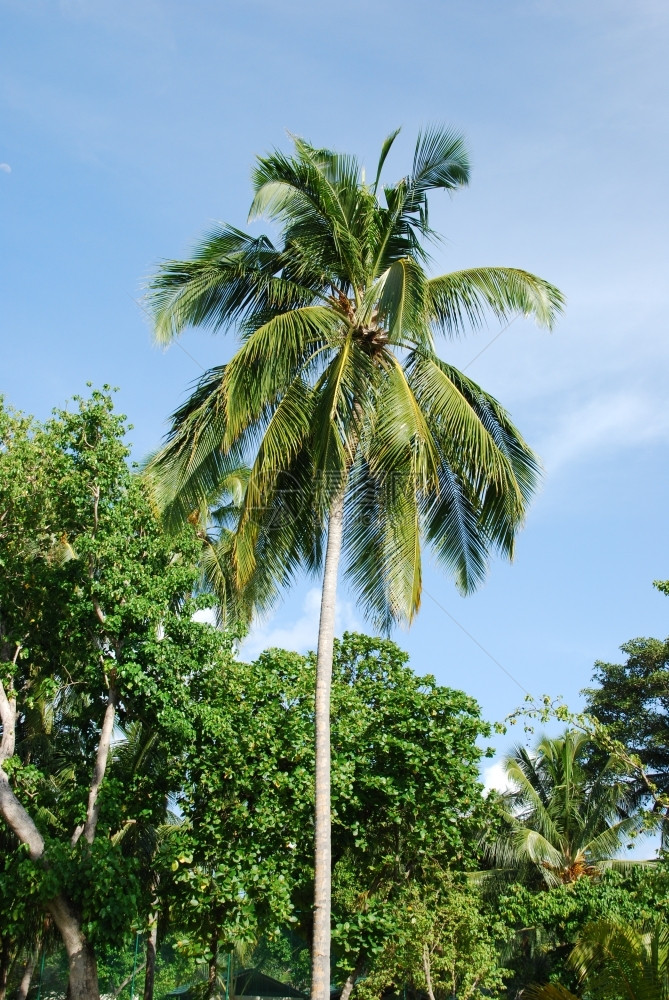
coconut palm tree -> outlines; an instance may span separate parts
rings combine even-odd
[[[586,925],[569,957],[569,963],[577,973],[588,997],[594,1000],[667,1000],[669,996],[669,926],[658,921],[642,928],[636,928],[614,921],[602,920]],[[529,1000],[577,1000],[576,995],[559,984],[531,985],[521,994]]]
[[[542,737],[533,751],[518,745],[503,763],[512,790],[504,796],[507,812],[507,830],[488,845],[488,856],[502,869],[518,874],[520,869],[538,874],[548,886],[570,883],[583,876],[595,878],[607,867],[627,868],[632,862],[615,860],[614,856],[630,837],[642,831],[650,819],[641,812],[633,810],[634,802],[626,785],[615,779],[615,762],[610,758],[594,778],[588,776],[584,766],[593,748],[586,734],[572,729],[559,738]]]
[[[278,243],[222,224],[205,238],[190,260],[165,262],[148,287],[157,341],[167,345],[190,324],[235,332],[241,345],[229,363],[207,371],[173,419],[166,443],[150,464],[158,499],[168,522],[190,516],[217,491],[220,480],[246,461],[251,467],[230,550],[237,587],[254,581],[264,595],[285,587],[300,569],[322,572],[322,597],[317,654],[315,887],[312,996],[324,1000],[329,991],[330,877],[329,711],[336,586],[341,553],[345,552],[348,579],[370,617],[382,628],[414,618],[421,598],[421,544],[426,542],[463,592],[471,591],[484,576],[490,551],[510,556],[537,478],[538,461],[498,402],[436,353],[436,336],[458,337],[490,315],[501,321],[523,313],[549,329],[564,302],[558,289],[518,268],[487,267],[428,277],[429,246],[437,238],[428,221],[428,195],[435,190],[454,190],[468,183],[469,163],[463,136],[444,128],[431,128],[418,135],[411,172],[393,184],[381,185],[382,172],[397,131],[384,142],[372,183],[368,183],[357,159],[295,140],[292,156],[276,151],[256,161],[250,219],[265,216],[278,226]]]

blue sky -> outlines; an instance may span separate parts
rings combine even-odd
[[[522,700],[522,692],[434,602],[434,597],[525,689],[564,696],[575,706],[596,658],[615,659],[618,645],[635,635],[666,635],[669,604],[650,584],[669,575],[667,536],[669,429],[666,389],[669,360],[667,268],[668,76],[669,7],[664,0],[521,0],[305,2],[298,0],[0,0],[0,167],[2,344],[0,388],[15,405],[42,417],[91,381],[118,385],[138,458],[158,444],[165,420],[201,369],[229,357],[231,342],[193,331],[165,354],[155,349],[139,305],[143,281],[161,258],[183,255],[214,219],[244,226],[250,198],[249,174],[254,155],[287,142],[286,130],[358,155],[372,165],[382,138],[400,123],[404,130],[388,164],[389,175],[404,174],[417,130],[423,123],[449,122],[467,133],[473,164],[471,186],[453,198],[433,198],[431,221],[447,238],[434,265],[439,272],[477,264],[507,264],[532,270],[559,285],[569,299],[566,313],[551,336],[518,319],[467,371],[503,402],[544,461],[546,474],[511,566],[495,563],[482,590],[464,601],[445,577],[427,568],[425,605],[411,632],[398,634],[416,669],[477,696],[488,719],[501,719]],[[312,580],[290,593],[277,617],[257,630],[249,650],[271,641],[303,648],[312,642],[317,609]],[[487,330],[442,351],[453,362],[466,366],[498,332],[493,322]],[[363,623],[363,615],[342,592],[341,627]]]

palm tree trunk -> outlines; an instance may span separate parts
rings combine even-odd
[[[329,1000],[330,988],[331,889],[331,812],[330,775],[331,761],[330,738],[330,697],[333,655],[337,582],[342,539],[344,500],[345,489],[341,489],[331,503],[328,524],[328,538],[324,571],[319,628],[316,675],[315,718],[315,849],[311,1000]]]
[[[149,931],[147,936],[146,949],[146,968],[143,997],[143,1000],[153,1000],[155,972],[157,941],[158,919],[158,913],[154,911],[149,918]]]

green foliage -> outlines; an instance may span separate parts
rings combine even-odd
[[[44,857],[31,862],[0,818],[0,833],[11,847],[2,874],[3,923],[28,919],[19,900],[48,902],[62,893],[90,944],[115,947],[145,921],[151,902],[151,879],[135,850],[140,832],[157,827],[164,821],[167,795],[179,782],[183,744],[191,732],[186,679],[203,665],[228,657],[230,640],[190,619],[201,602],[191,598],[197,583],[199,542],[190,526],[168,540],[162,532],[143,483],[128,469],[124,418],[114,413],[109,392],[93,391],[88,399],[77,399],[72,411],[58,411],[45,425],[0,408],[0,640],[0,677],[9,699],[17,698],[16,752],[2,763],[15,795],[27,810],[45,841]],[[111,756],[96,802],[99,814],[92,842],[74,832],[84,823],[103,718],[114,691],[116,724],[126,728],[138,725],[153,734],[154,750],[166,764],[159,773],[129,776],[117,752]],[[20,893],[12,889],[18,871]]]
[[[291,924],[309,939],[312,868],[314,658],[271,649],[250,665],[233,660],[192,673],[189,682],[191,732],[179,801],[184,823],[170,831],[161,848],[161,898],[175,925],[182,928],[182,948],[205,960],[264,934],[272,941]],[[333,681],[333,847],[336,947],[344,974],[360,960],[366,963],[397,929],[397,887],[415,884],[432,858],[461,865],[467,864],[469,831],[480,803],[477,738],[488,733],[474,702],[462,693],[438,686],[432,677],[417,677],[394,642],[347,634],[336,645]]]
[[[530,879],[540,877],[549,885],[573,882],[583,876],[594,878],[606,868],[628,866],[630,862],[619,862],[613,858],[619,848],[647,825],[648,820],[641,812],[635,811],[626,786],[616,780],[615,759],[605,759],[595,773],[585,765],[594,746],[584,733],[571,729],[559,738],[542,737],[532,752],[520,744],[505,760],[505,768],[512,790],[503,797],[507,807],[506,828],[488,837],[488,854],[498,866]]]
[[[221,225],[204,239],[190,260],[166,262],[151,282],[149,298],[158,341],[168,344],[190,324],[236,332],[240,346],[230,362],[205,373],[187,402],[174,414],[167,443],[150,462],[149,475],[167,522],[175,526],[218,504],[225,483],[245,462],[250,466],[232,533],[224,533],[223,548],[232,563],[237,588],[264,604],[302,568],[317,569],[324,558],[323,537],[332,498],[346,487],[344,538],[348,576],[366,612],[381,629],[414,617],[421,600],[421,545],[426,542],[463,591],[471,591],[484,576],[490,552],[510,556],[538,475],[538,462],[499,403],[436,354],[435,335],[458,336],[489,314],[501,319],[524,313],[549,328],[564,304],[560,292],[547,282],[519,269],[491,267],[428,277],[429,244],[436,236],[428,222],[428,197],[435,190],[455,190],[468,182],[469,163],[462,135],[437,126],[418,135],[411,172],[394,184],[380,186],[380,173],[396,132],[383,144],[375,183],[369,186],[355,157],[317,148],[296,137],[291,156],[275,151],[256,160],[250,217],[265,216],[279,227],[279,244]]]
[[[604,726],[612,738],[623,743],[629,753],[636,756],[647,778],[661,795],[669,793],[669,639],[636,638],[620,647],[626,657],[624,664],[614,664],[597,661],[593,678],[596,686],[586,689],[587,704],[586,710]],[[637,774],[632,780],[635,788],[640,796],[648,796],[648,788]],[[669,582],[655,581],[655,587],[665,593],[669,592]]]
[[[510,988],[517,989],[531,982],[544,980],[559,981],[575,989],[578,981],[566,958],[587,924],[602,920],[631,924],[658,918],[669,923],[669,874],[663,864],[644,867],[634,867],[625,872],[609,871],[596,880],[582,877],[571,883],[556,886],[548,890],[537,891],[517,883],[509,886],[487,899],[486,905],[511,934],[505,960],[515,971]]]
[[[586,925],[569,957],[569,964],[578,977],[580,989],[585,991],[585,995],[593,1000],[664,1000],[669,994],[669,926],[655,920],[643,926],[633,926],[616,921],[603,920]],[[574,1000],[574,995],[557,983],[541,986],[534,985],[524,992],[533,1000]]]
[[[409,990],[412,996],[430,994],[435,998],[457,997],[461,1000],[474,1000],[503,994],[505,977],[510,973],[501,965],[498,938],[504,935],[504,927],[488,918],[476,890],[446,872],[433,869],[430,873],[431,877],[405,887],[398,898],[395,932],[380,952],[374,956],[366,979],[359,984],[356,994],[361,1000],[372,1000],[393,987],[395,992]]]

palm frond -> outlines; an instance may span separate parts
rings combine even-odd
[[[648,934],[629,925],[607,920],[600,920],[586,925],[568,961],[592,994],[605,1000],[618,1000],[622,997],[628,1000],[664,1000],[663,980],[666,975],[667,926],[656,925]],[[665,959],[659,964],[657,958]]]
[[[410,622],[420,605],[422,583],[421,560],[421,523],[414,478],[409,467],[404,478],[398,473],[380,476],[373,471],[364,457],[360,456],[351,472],[345,512],[344,548],[347,555],[347,573],[368,617],[380,631],[387,633],[397,623]]]
[[[225,366],[211,369],[198,380],[190,397],[172,416],[172,422],[165,445],[145,463],[144,473],[154,502],[168,528],[182,526],[195,512],[198,518],[220,494],[223,485],[228,477],[234,477],[244,463],[243,441],[224,452],[223,445],[227,430],[227,414],[224,386]]]
[[[254,238],[233,227],[221,226],[209,233],[197,248],[191,259],[182,261],[166,261],[149,281],[146,301],[154,320],[154,335],[157,343],[168,344],[189,325],[208,327],[217,330],[241,320],[249,313],[261,313],[280,308],[285,309],[306,304],[313,300],[313,291],[294,282],[276,279],[275,275],[281,269],[281,257],[266,236]]]
[[[391,264],[370,289],[380,321],[388,331],[390,343],[402,345],[407,339],[429,348],[431,347],[430,326],[425,321],[425,277],[422,267],[411,257],[402,257]]]
[[[557,983],[547,983],[543,984],[532,984],[524,988],[520,994],[523,1000],[581,1000],[578,996],[570,991],[565,987]]]
[[[376,194],[381,175],[386,159],[395,140],[401,131],[401,127],[398,127],[386,137],[382,145],[378,162],[375,178],[372,187],[372,191]]]
[[[409,203],[413,206],[421,196],[434,189],[443,189],[450,190],[468,184],[470,164],[464,136],[456,130],[439,126],[433,126],[419,133],[415,147],[412,171],[408,186],[409,194]]]
[[[222,388],[226,401],[226,425],[222,445],[226,451],[234,444],[289,387],[295,378],[309,376],[309,362],[318,360],[341,324],[341,318],[330,307],[319,305],[293,309],[275,316],[255,329],[225,368]]]
[[[564,307],[564,297],[556,287],[528,272],[516,268],[486,267],[454,272],[430,279],[426,284],[427,307],[430,319],[436,328],[449,337],[462,336],[469,328],[478,329],[484,322],[486,313],[490,313],[499,321],[509,320],[516,315],[532,316],[540,326],[552,329],[557,317]]]

